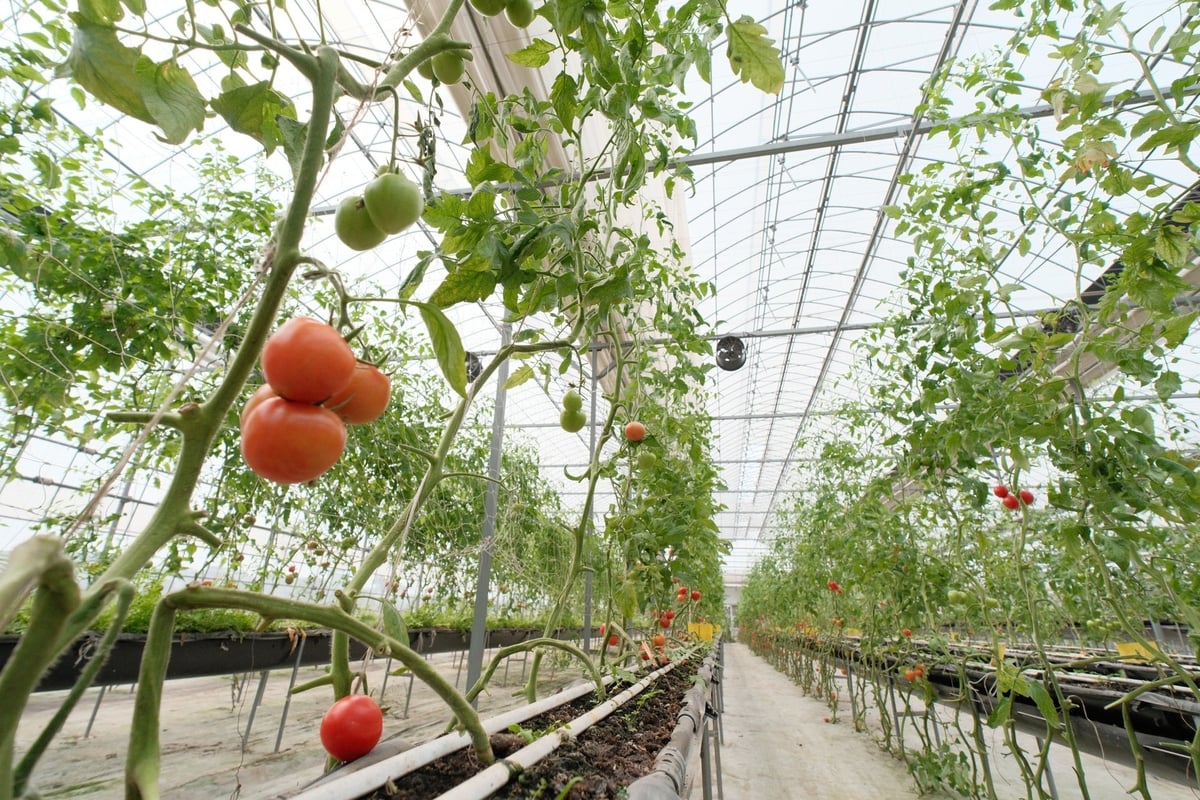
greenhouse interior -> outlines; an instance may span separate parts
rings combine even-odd
[[[0,798],[335,800],[457,798],[1118,800],[1200,798],[1200,163],[1200,5],[1192,0],[382,0],[13,0],[0,28],[0,426]]]

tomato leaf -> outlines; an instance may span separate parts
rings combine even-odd
[[[273,89],[266,81],[255,84],[230,88],[211,101],[214,110],[224,118],[234,130],[252,136],[263,144],[268,153],[285,141],[277,117],[295,117],[295,110],[290,100]]]
[[[165,134],[165,141],[170,144],[182,144],[192,131],[199,131],[203,126],[206,108],[205,103],[191,75],[184,69],[170,61],[156,64],[149,57],[141,56],[137,61],[135,69],[142,98],[147,108]]]
[[[762,91],[772,94],[778,94],[784,86],[785,76],[779,50],[772,39],[766,37],[767,29],[748,16],[742,16],[738,21],[729,23],[726,29],[728,59],[733,70],[744,82],[749,82]]]
[[[406,625],[401,614],[391,602],[385,600],[381,602],[383,630],[386,635],[407,646],[410,641]]]
[[[1034,701],[1042,715],[1052,727],[1057,728],[1061,725],[1056,707],[1051,697],[1041,682],[1037,681],[1029,681],[1028,686],[1029,695]]]
[[[411,304],[417,306],[428,330],[437,359],[444,375],[455,392],[461,396],[465,396],[467,382],[466,365],[466,354],[460,337],[454,325],[440,308],[431,303],[407,301]]]
[[[447,275],[430,297],[430,302],[439,308],[446,308],[461,302],[471,302],[486,299],[495,291],[497,280],[494,272],[463,269],[459,269]]]
[[[508,59],[519,65],[532,68],[544,66],[549,62],[551,53],[558,49],[556,45],[538,38],[526,47],[505,55]]]
[[[991,728],[995,728],[999,727],[1007,722],[1011,715],[1012,695],[1005,695],[989,715],[986,724]]]
[[[70,55],[58,71],[58,77],[69,77],[96,98],[124,113],[154,125],[155,120],[147,108],[140,91],[136,68],[141,51],[123,45],[112,28],[103,27],[79,18],[79,23],[75,30]]]
[[[123,11],[118,0],[81,0],[78,4],[78,13],[81,18],[98,25],[109,26],[123,17]]]
[[[504,385],[505,390],[514,388],[523,384],[535,376],[535,372],[532,366],[524,364],[514,371]]]

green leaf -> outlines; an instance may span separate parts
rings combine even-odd
[[[1046,689],[1040,681],[1029,681],[1027,685],[1029,695],[1034,701],[1042,715],[1052,727],[1057,728],[1061,725],[1055,704]]]
[[[406,625],[401,614],[391,602],[385,600],[381,602],[383,630],[386,635],[408,646],[410,641]]]
[[[441,369],[452,389],[461,396],[465,396],[467,382],[466,365],[466,354],[459,335],[453,324],[440,308],[430,303],[408,301],[418,307],[429,333],[431,341]]]
[[[505,389],[512,389],[525,383],[529,380],[535,377],[535,371],[531,365],[524,364],[517,368],[503,385]]]
[[[786,79],[779,49],[774,46],[773,40],[766,37],[767,29],[748,16],[743,16],[736,22],[729,23],[725,29],[728,43],[727,54],[733,71],[745,82],[749,82],[762,91],[777,95],[782,89]]]
[[[141,94],[146,107],[165,134],[165,141],[170,144],[181,144],[192,131],[199,131],[203,126],[205,115],[205,102],[190,74],[172,61],[156,64],[148,57],[141,55],[136,64],[135,69]]]
[[[304,147],[307,136],[308,124],[282,115],[276,120],[279,128],[282,146],[292,172],[293,179],[298,176],[303,155]]]
[[[1191,251],[1191,241],[1186,231],[1176,226],[1167,225],[1162,227],[1158,232],[1155,243],[1155,254],[1163,261],[1175,269],[1181,269],[1187,265]]]
[[[78,0],[78,17],[96,25],[108,27],[122,18],[124,14],[119,0]]]
[[[213,109],[224,118],[233,130],[250,135],[262,143],[269,153],[285,140],[277,116],[295,118],[295,112],[290,100],[274,90],[264,81],[255,84],[228,89],[211,102]]]
[[[430,302],[440,308],[446,308],[461,302],[472,302],[487,299],[495,290],[497,280],[494,272],[458,269],[447,276],[430,297]]]
[[[121,44],[114,30],[80,20],[73,37],[70,55],[58,72],[59,77],[69,77],[99,100],[130,116],[152,124],[155,120],[143,100],[135,70],[141,52]]]
[[[997,728],[1007,723],[1011,715],[1012,699],[1012,695],[1005,695],[988,716],[986,723],[989,728]]]
[[[398,296],[403,300],[409,300],[420,285],[428,268],[434,257],[433,252],[420,253],[418,262],[405,278],[399,289]]]
[[[532,43],[518,51],[506,54],[508,59],[519,65],[532,68],[544,66],[549,62],[551,53],[558,49],[556,45],[536,37]]]
[[[588,4],[588,0],[553,0],[555,29],[559,34],[565,36],[574,33],[582,23],[585,10]]]

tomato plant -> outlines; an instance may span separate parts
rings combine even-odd
[[[241,450],[247,464],[257,475],[278,483],[291,484],[314,480],[334,465],[342,453],[346,442],[345,424],[338,415],[323,407],[294,402],[281,397],[265,399],[247,416],[242,429]]]
[[[343,762],[353,761],[369,753],[380,740],[383,728],[383,714],[377,702],[368,695],[351,694],[334,702],[322,718],[319,731],[323,746],[332,757]]]
[[[339,332],[329,325],[307,317],[297,317],[288,321],[269,337],[262,351],[263,372],[268,383],[279,396],[300,403],[319,403],[347,386],[355,372],[356,360],[354,353]]]

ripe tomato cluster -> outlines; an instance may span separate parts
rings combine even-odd
[[[366,424],[381,416],[390,401],[390,379],[373,365],[358,362],[347,342],[332,326],[307,317],[297,317],[282,325],[267,341],[261,359],[267,383],[255,390],[240,414],[241,448],[244,459],[253,472],[271,481],[288,484],[312,481],[328,470],[340,458],[346,443],[346,424]]]
[[[994,487],[992,491],[995,496],[1001,499],[1003,505],[1010,510],[1015,510],[1022,505],[1030,505],[1034,502],[1035,496],[1031,491],[1024,489],[1020,490],[1014,495],[1007,486],[1002,484]]]

